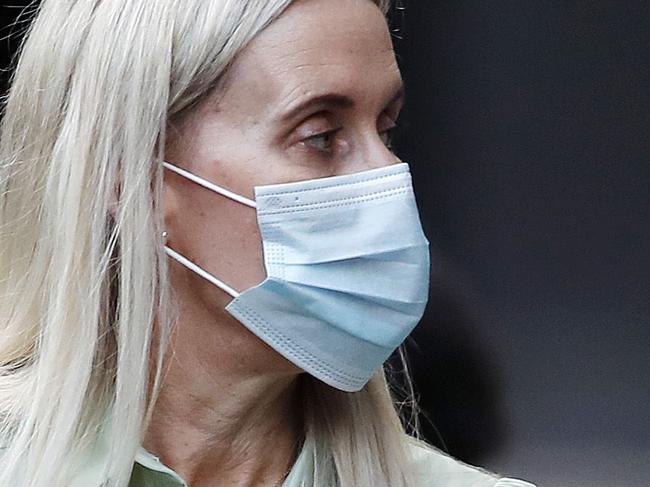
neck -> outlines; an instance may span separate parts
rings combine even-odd
[[[205,326],[181,319],[172,333],[166,359],[163,382],[150,424],[145,436],[144,447],[175,471],[190,485],[197,487],[212,485],[226,485],[236,487],[272,487],[283,478],[300,450],[303,428],[300,401],[300,376],[282,357],[233,319],[223,315],[216,325],[213,319],[204,322]]]

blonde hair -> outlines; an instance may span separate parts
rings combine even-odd
[[[65,487],[111,417],[106,435],[108,450],[103,486],[126,486],[155,401],[164,351],[173,321],[169,303],[167,264],[161,239],[162,164],[168,121],[192,109],[212,91],[239,51],[272,20],[282,13],[292,0],[179,0],[157,1],[119,0],[44,0],[22,46],[5,109],[0,138],[0,437],[6,440],[0,472],[0,485]],[[407,446],[410,440],[399,417],[399,406],[382,370],[358,393],[342,393],[308,376],[304,387],[305,433],[315,439],[315,485],[408,487],[416,484],[409,477]],[[161,326],[161,340],[152,346],[153,320]],[[155,357],[154,386],[149,391],[150,357]],[[417,417],[413,409],[413,430],[417,436]],[[386,12],[388,2],[373,0]],[[409,387],[408,369],[400,348]],[[412,387],[407,395],[413,404]]]

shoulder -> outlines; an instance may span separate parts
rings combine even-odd
[[[413,438],[409,438],[408,445],[414,473],[420,481],[417,487],[537,487],[531,483],[517,479],[504,477],[480,467],[467,464],[451,456],[432,446]]]

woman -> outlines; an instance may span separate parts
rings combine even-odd
[[[424,308],[428,276],[427,243],[419,225],[407,168],[390,150],[389,136],[399,112],[403,93],[382,3],[368,0],[251,0],[104,1],[44,0],[23,47],[3,118],[0,217],[0,389],[2,436],[5,440],[0,475],[1,486],[427,486],[529,486],[464,464],[405,434],[380,365],[415,326]]]

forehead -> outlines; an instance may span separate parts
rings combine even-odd
[[[401,81],[388,28],[382,13],[373,2],[366,0],[298,0],[254,39],[240,54],[229,70],[227,88],[220,98],[220,109],[235,108],[240,112],[253,111],[259,115],[261,107],[268,108],[273,104],[282,105],[306,95],[333,91],[353,97],[360,101],[383,96],[394,91]]]

